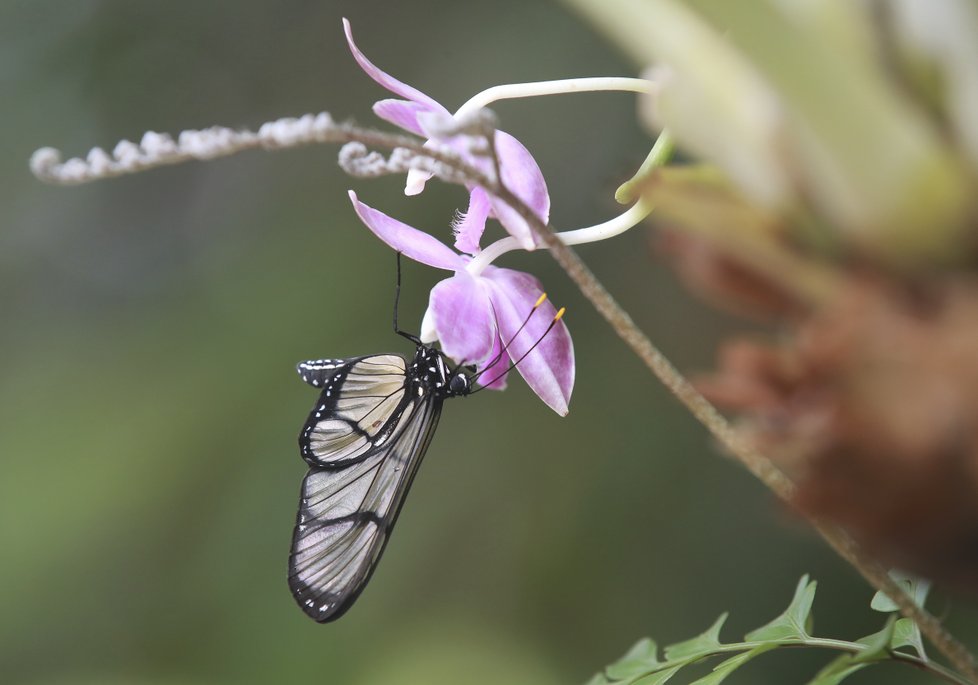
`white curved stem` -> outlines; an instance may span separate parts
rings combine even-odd
[[[493,243],[481,251],[466,265],[465,269],[474,277],[481,275],[485,268],[501,255],[513,250],[521,249],[521,244],[517,239],[511,236],[508,236]]]
[[[463,116],[484,107],[497,100],[561,94],[602,91],[620,91],[642,93],[651,93],[655,85],[652,81],[636,78],[614,77],[594,77],[501,85],[489,88],[473,96],[456,111],[455,117]]]
[[[569,231],[554,233],[566,246],[594,242],[617,236],[635,226],[647,217],[652,210],[652,204],[640,198],[634,205],[620,215],[608,221],[589,227]],[[512,236],[508,236],[491,244],[472,259],[465,267],[472,276],[479,276],[488,265],[507,252],[521,248],[520,242]]]
[[[562,232],[556,234],[565,245],[573,245],[599,241],[619,235],[638,224],[650,214],[653,208],[652,203],[640,198],[634,205],[620,215],[606,222],[585,228]]]

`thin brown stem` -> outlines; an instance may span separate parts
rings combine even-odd
[[[570,278],[617,334],[667,388],[710,432],[731,453],[756,477],[782,500],[788,502],[792,500],[795,488],[792,482],[774,463],[746,441],[706,398],[679,372],[653,344],[571,248],[560,241],[549,226],[540,221],[514,194],[504,187],[496,186],[489,189],[519,212]],[[972,682],[978,683],[978,661],[935,617],[918,605],[888,574],[885,568],[865,554],[850,536],[837,527],[817,520],[811,520],[813,527],[838,554],[858,571],[872,586],[892,599],[903,615],[913,620],[928,639],[963,674]]]

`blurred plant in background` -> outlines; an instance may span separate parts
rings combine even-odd
[[[635,54],[652,64],[659,91],[643,113],[650,127],[668,126],[683,147],[705,163],[662,169],[634,190],[656,206],[660,243],[688,284],[718,305],[749,318],[781,322],[779,340],[733,339],[722,349],[719,371],[699,384],[710,398],[741,415],[743,430],[801,484],[796,502],[804,512],[838,521],[889,562],[978,587],[978,229],[978,6],[970,2],[758,2],[743,6],[720,2],[579,4]]]
[[[627,189],[656,206],[657,241],[689,286],[719,306],[742,316],[779,323],[778,339],[736,338],[723,345],[718,372],[701,379],[698,387],[714,402],[739,414],[742,432],[798,484],[793,503],[809,517],[839,523],[880,560],[974,589],[978,586],[978,220],[978,5],[969,0],[842,2],[775,1],[754,3],[569,0],[649,69],[659,88],[642,112],[650,128],[669,127],[682,148],[704,162],[659,170]]]

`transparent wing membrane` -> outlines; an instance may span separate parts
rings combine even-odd
[[[424,387],[408,396],[408,372],[405,360],[397,355],[381,355],[347,360],[322,360],[298,365],[304,381],[324,390],[300,435],[300,450],[311,467],[304,479],[289,563],[289,583],[296,600],[308,615],[320,622],[334,620],[347,610],[362,590],[382,552],[409,487],[431,439],[441,411],[442,397]]]
[[[320,399],[300,433],[300,450],[303,457],[311,466],[341,466],[364,458],[374,450],[383,447],[401,420],[401,414],[410,405],[405,401],[406,361],[398,355],[377,355],[349,360],[321,360],[317,362],[304,362],[297,367],[299,372],[305,382],[322,389]]]

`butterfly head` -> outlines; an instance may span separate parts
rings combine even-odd
[[[457,367],[448,380],[447,392],[447,396],[464,396],[470,394],[471,390],[471,381],[469,377],[461,367]]]

